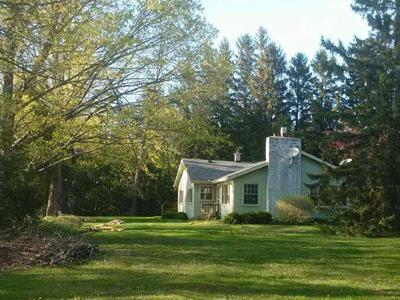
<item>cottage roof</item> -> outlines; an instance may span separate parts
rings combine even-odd
[[[237,172],[250,167],[257,163],[245,162],[239,162],[212,160],[190,159],[182,159],[182,163],[186,166],[187,170],[189,176],[192,181],[212,181],[229,174]]]
[[[221,182],[232,179],[257,170],[269,165],[266,161],[256,162],[238,162],[214,160],[192,159],[182,159],[174,185],[176,187],[178,186],[180,178],[184,169],[186,169],[189,177],[192,182],[207,182],[214,183]],[[303,151],[302,150],[302,155],[328,167],[333,168],[337,167],[312,155]]]

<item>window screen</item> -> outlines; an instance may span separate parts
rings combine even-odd
[[[258,204],[258,184],[244,184],[244,196],[243,200],[244,204],[249,204],[254,205]]]
[[[201,186],[200,194],[200,198],[201,200],[210,201],[212,200],[212,187],[210,186]]]

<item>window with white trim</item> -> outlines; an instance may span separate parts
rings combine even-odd
[[[212,186],[201,186],[200,189],[200,200],[205,201],[212,201]]]
[[[186,198],[186,202],[189,204],[192,204],[193,202],[193,189],[191,188],[187,190]]]
[[[258,184],[244,184],[243,203],[247,205],[258,205]]]

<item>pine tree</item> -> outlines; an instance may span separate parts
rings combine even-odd
[[[312,129],[314,132],[321,133],[328,130],[338,129],[339,125],[337,112],[338,113],[341,109],[346,107],[346,103],[342,103],[345,98],[343,87],[342,78],[337,74],[339,70],[335,67],[337,63],[334,57],[329,57],[327,52],[325,50],[321,50],[316,55],[312,63],[312,67],[314,75],[314,98],[311,105],[312,125]]]
[[[332,131],[341,129],[343,125],[340,118],[340,112],[351,107],[350,101],[346,101],[349,99],[345,96],[344,79],[341,69],[337,67],[337,63],[335,57],[331,56],[324,50],[320,50],[316,55],[311,64],[313,72],[313,97],[310,106],[310,122],[308,131],[302,133],[302,137],[304,141],[304,145],[308,152],[331,161],[336,159],[335,153],[330,151],[323,153],[321,150],[324,146],[325,135]]]
[[[255,69],[255,47],[253,38],[248,34],[247,34],[240,37],[237,42],[238,53],[235,60],[235,70],[233,76],[230,96],[232,104],[232,115],[234,122],[231,137],[235,146],[238,147],[243,147],[244,154],[243,158],[247,160],[252,160],[252,136],[250,119],[252,118],[252,109],[254,101],[251,91],[251,87]]]
[[[294,131],[303,131],[309,128],[311,120],[311,113],[310,111],[313,94],[313,78],[307,58],[304,54],[298,53],[291,59],[291,63],[288,70],[290,93],[290,99],[289,104],[291,116],[294,126]]]
[[[256,38],[256,58],[255,71],[252,83],[252,94],[254,99],[253,110],[253,115],[251,121],[254,138],[253,150],[255,150],[254,155],[257,159],[264,159],[263,154],[264,143],[265,137],[277,132],[278,128],[285,125],[286,116],[285,105],[285,100],[287,91],[286,78],[286,64],[285,57],[282,51],[275,43],[271,41],[266,30],[261,27],[257,33]]]
[[[235,71],[232,82],[231,91],[232,108],[235,132],[232,134],[234,145],[242,147],[244,159],[253,161],[265,159],[264,154],[264,141],[266,137],[278,131],[278,128],[287,124],[288,120],[285,108],[285,100],[287,92],[286,61],[282,50],[271,41],[265,29],[260,28],[255,39],[249,35],[242,36],[238,41],[238,53],[235,63]]]
[[[211,104],[210,120],[216,134],[221,134],[227,137],[234,136],[236,135],[235,131],[237,127],[237,123],[238,119],[234,117],[234,106],[233,99],[231,96],[231,89],[233,82],[233,74],[234,70],[233,57],[233,53],[227,39],[223,39],[218,49],[215,54],[215,60],[213,65],[214,71],[213,77],[210,77],[209,80],[218,87],[218,93],[213,95],[213,98],[210,104]],[[221,159],[228,160],[232,159],[232,154],[234,150],[234,146],[233,144],[229,147],[228,145],[218,153],[218,158]]]
[[[368,22],[371,28],[370,36],[364,40],[358,39],[346,49],[342,44],[336,45],[328,41],[324,41],[323,45],[335,54],[340,56],[343,63],[339,66],[345,71],[346,81],[346,96],[353,105],[347,109],[341,109],[341,122],[346,125],[349,129],[331,136],[332,146],[340,145],[340,152],[344,158],[351,158],[352,162],[339,169],[346,180],[343,185],[343,189],[351,201],[358,214],[358,221],[362,224],[374,224],[379,227],[385,227],[389,221],[400,229],[400,171],[398,167],[400,163],[400,120],[398,111],[399,103],[399,92],[398,85],[400,77],[400,61],[399,57],[400,41],[400,0],[381,1],[363,0],[355,0],[353,7],[355,11],[361,13]]]

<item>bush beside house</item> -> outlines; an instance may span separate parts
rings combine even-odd
[[[184,220],[184,221],[188,220],[188,217],[186,213],[182,212],[170,211],[166,211],[168,212],[163,213],[161,217],[161,218],[165,220],[169,219],[176,220]]]
[[[272,222],[272,215],[267,212],[262,212],[252,213],[247,213],[241,214],[235,213],[231,213],[225,216],[224,218],[224,222],[228,224],[267,224]]]
[[[305,224],[309,223],[313,220],[314,212],[314,206],[311,200],[305,197],[301,196],[289,196],[281,199],[277,201],[276,206],[276,215],[277,221],[282,223],[289,224]]]

